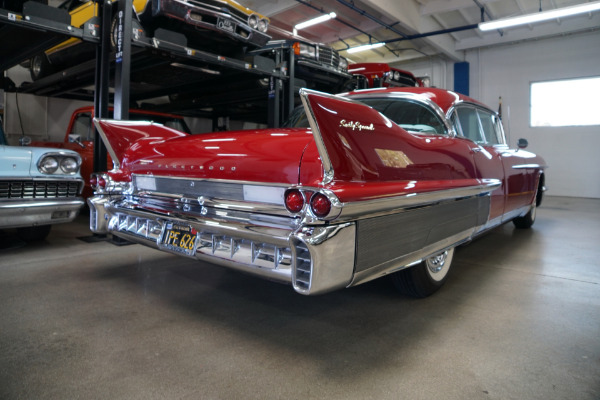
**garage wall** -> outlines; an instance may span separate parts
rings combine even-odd
[[[497,110],[499,97],[502,97],[503,123],[513,147],[519,138],[526,138],[529,142],[528,149],[543,156],[549,166],[546,183],[549,195],[579,197],[600,198],[600,158],[597,154],[600,147],[600,126],[583,127],[533,128],[529,126],[529,91],[531,82],[549,80],[596,76],[600,76],[600,31],[587,33],[467,51],[464,60],[470,63],[470,95]],[[453,63],[449,62],[447,67],[448,77],[445,87],[440,80],[433,79],[434,85],[453,89],[453,78],[450,76],[453,70]],[[404,69],[418,71],[423,70],[423,63],[401,64]]]
[[[471,87],[471,95],[492,106],[497,107],[498,97],[502,96],[505,129],[509,132],[511,145],[515,145],[517,140],[522,136],[529,141],[531,150],[543,156],[549,165],[546,182],[551,195],[600,198],[600,158],[597,154],[597,150],[600,146],[600,126],[578,127],[554,127],[534,128],[529,126],[529,91],[531,82],[549,80],[595,76],[600,75],[600,31],[591,33],[554,38],[469,52],[465,60],[471,63],[470,75]]]

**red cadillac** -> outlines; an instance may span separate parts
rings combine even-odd
[[[498,114],[475,100],[446,90],[427,88],[384,88],[352,92],[337,96],[301,89],[302,107],[285,128],[249,131],[221,132],[191,136],[155,123],[94,120],[116,166],[111,172],[94,176],[95,196],[89,199],[92,231],[114,235],[155,248],[291,284],[298,293],[312,295],[357,285],[388,274],[400,291],[418,297],[430,296],[446,281],[455,247],[487,230],[512,220],[519,229],[532,226],[544,189],[544,159],[522,149],[509,149]]]

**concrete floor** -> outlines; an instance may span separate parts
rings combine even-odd
[[[87,243],[76,238],[89,235],[85,216],[70,224],[56,227],[45,242],[0,250],[0,399],[437,399],[600,399],[600,200],[548,197],[532,230],[516,231],[510,223],[458,250],[449,280],[442,290],[428,299],[416,300],[397,295],[385,279],[318,297],[303,297],[287,287],[209,265],[133,245],[119,247],[107,242]]]

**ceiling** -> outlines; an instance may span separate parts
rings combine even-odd
[[[542,11],[571,6],[588,2],[579,0],[317,0],[238,0],[246,6],[269,17],[271,21],[270,34],[275,38],[291,37],[293,25],[332,11],[337,14],[336,19],[298,31],[298,35],[311,41],[330,44],[353,62],[373,62],[402,63],[416,58],[436,56],[455,61],[464,61],[464,51],[478,48],[595,30],[600,29],[600,12],[591,13],[498,31],[483,32],[476,28],[484,15],[485,21],[538,12],[541,6]],[[385,41],[387,46],[348,55],[344,50],[350,47]]]

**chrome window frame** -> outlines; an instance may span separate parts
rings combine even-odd
[[[466,101],[458,101],[449,108],[445,116],[450,123],[455,115],[458,125],[457,127],[453,126],[453,130],[459,129],[456,132],[457,136],[469,140],[478,145],[485,146],[489,146],[499,148],[508,148],[507,138],[501,123],[501,120],[497,112],[490,109],[479,104]],[[470,108],[475,110],[478,119],[479,133],[486,140],[481,142],[477,142],[463,135],[460,120],[456,111],[460,108]],[[484,133],[480,115],[479,116],[479,111],[483,111],[491,114],[495,116],[497,120],[494,124],[493,123],[496,136],[500,135],[503,143],[495,144],[489,143]]]

